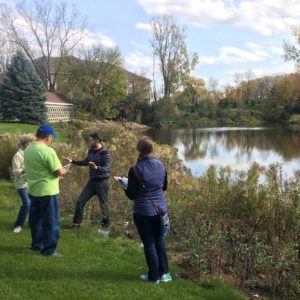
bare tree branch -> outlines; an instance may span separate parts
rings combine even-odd
[[[87,26],[85,21],[81,19],[77,10],[73,7],[70,9],[66,2],[53,3],[52,1],[44,0],[33,0],[33,5],[30,9],[27,5],[26,1],[19,2],[13,9],[4,4],[0,8],[0,31],[6,39],[6,40],[15,44],[24,51],[37,70],[48,90],[54,91],[56,80],[64,61],[64,57],[72,54],[72,51],[85,36]]]

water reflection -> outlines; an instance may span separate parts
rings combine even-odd
[[[282,164],[283,172],[286,176],[292,175],[294,171],[298,169],[300,165],[300,132],[283,127],[275,128],[237,128],[216,128],[194,129],[151,129],[146,133],[159,143],[169,144],[178,148],[178,156],[191,171],[194,176],[201,176],[207,169],[210,165],[223,166],[229,166],[236,170],[244,170],[248,169],[251,163],[255,161],[261,165],[266,166],[276,162]]]

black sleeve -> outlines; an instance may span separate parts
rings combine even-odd
[[[137,196],[139,187],[139,183],[134,173],[133,168],[130,168],[129,172],[128,173],[128,185],[126,190],[124,190],[126,195],[129,199],[134,200]]]
[[[168,186],[168,181],[167,170],[165,173],[164,185],[163,186],[163,191],[166,191]]]
[[[88,163],[88,153],[86,157],[84,160],[72,160],[72,161],[71,163],[76,165],[79,166],[86,166],[90,165]]]
[[[90,165],[88,164],[88,160],[87,158],[83,160],[72,160],[72,164],[74,164],[78,166],[86,166]]]

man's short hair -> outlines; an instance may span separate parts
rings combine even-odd
[[[45,133],[39,130],[37,130],[36,134],[36,138],[39,138],[44,139],[50,136],[50,134]]]
[[[96,132],[92,133],[89,135],[89,136],[95,140],[98,140],[100,142],[104,141],[103,140],[102,136],[98,133]]]

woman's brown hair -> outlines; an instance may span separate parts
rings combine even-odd
[[[146,136],[146,137],[141,138],[138,142],[136,148],[138,152],[139,150],[140,156],[143,156],[148,155],[152,153],[154,148],[154,143],[151,138]]]

